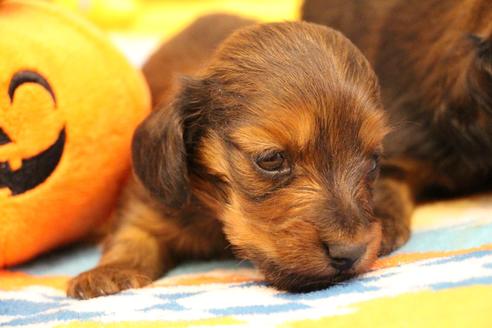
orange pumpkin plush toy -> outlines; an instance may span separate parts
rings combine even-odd
[[[143,78],[99,32],[83,20],[65,12],[56,6],[45,2],[8,0],[0,3],[0,267],[19,263],[54,247],[75,240],[108,216],[117,196],[118,190],[129,169],[131,136],[135,127],[149,111],[149,94]]]

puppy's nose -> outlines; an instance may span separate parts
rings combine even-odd
[[[366,245],[354,244],[335,244],[327,246],[329,252],[329,256],[331,261],[331,265],[338,271],[347,271],[365,254],[366,250]]]

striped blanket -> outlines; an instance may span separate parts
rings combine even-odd
[[[0,272],[0,327],[207,327],[211,326],[234,327],[333,327],[349,326],[402,327],[492,327],[492,196],[479,196],[458,201],[437,203],[419,208],[414,219],[414,233],[409,243],[396,253],[377,261],[370,272],[358,278],[320,291],[302,294],[291,294],[275,290],[264,283],[260,274],[248,264],[236,262],[195,263],[181,266],[147,288],[127,291],[117,295],[82,301],[67,299],[64,290],[69,277],[89,268],[97,262],[99,251],[95,246],[79,246],[52,254],[27,265]]]

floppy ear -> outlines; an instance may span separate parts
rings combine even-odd
[[[137,128],[133,137],[132,150],[133,167],[136,175],[150,193],[169,208],[180,209],[190,200],[191,192],[189,180],[189,168],[191,164],[195,146],[199,143],[200,138],[209,124],[206,116],[207,108],[211,106],[208,84],[206,80],[183,78],[181,90],[170,104],[156,108]]]
[[[136,174],[148,191],[166,205],[172,208],[179,209],[188,201],[190,192],[188,177],[186,148],[183,140],[184,128],[183,109],[178,101],[171,104],[155,110],[140,125],[134,134],[132,146],[133,167]]]

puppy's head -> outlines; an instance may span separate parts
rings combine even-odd
[[[371,199],[371,185],[377,174],[381,142],[387,130],[383,118],[376,78],[368,63],[356,48],[339,33],[324,27],[306,23],[281,23],[255,26],[235,33],[220,48],[203,76],[187,82],[172,104],[153,113],[136,132],[133,150],[135,171],[146,187],[168,207],[177,209],[198,204],[212,210],[223,223],[226,236],[241,256],[252,260],[275,286],[294,291],[315,289],[332,284],[339,279],[364,271],[375,258],[380,244],[381,228],[372,212]]]

